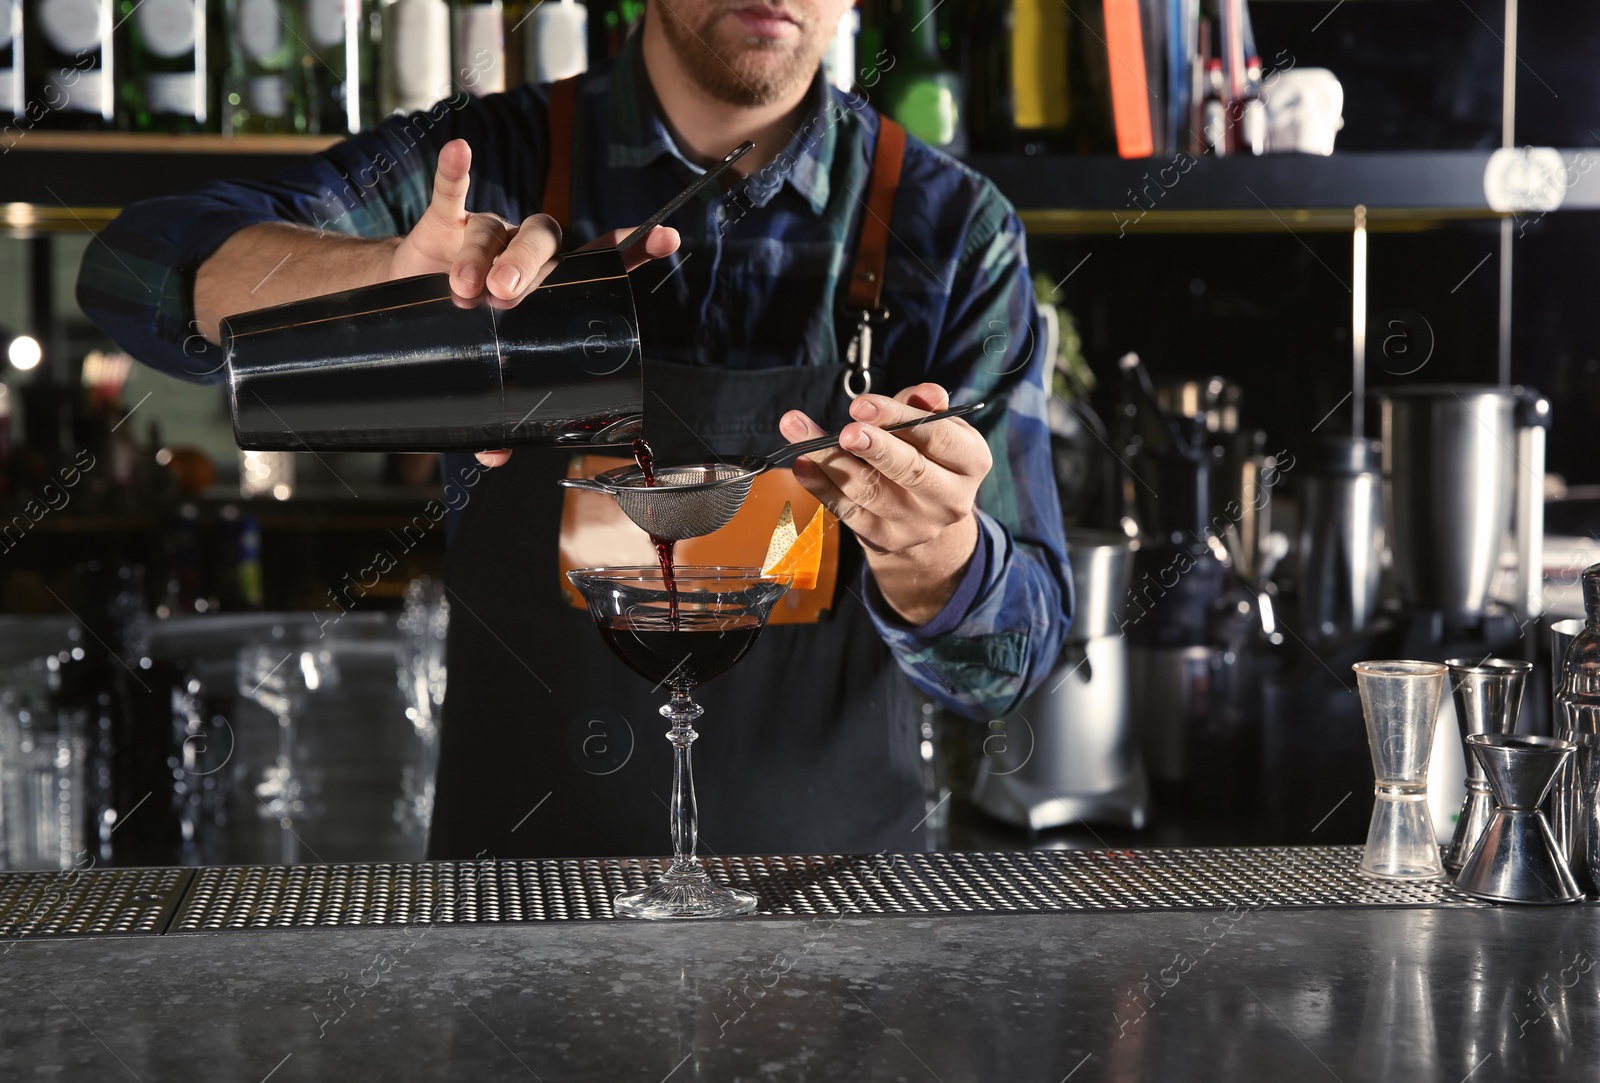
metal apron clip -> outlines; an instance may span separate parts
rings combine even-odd
[[[885,308],[863,309],[857,312],[857,323],[846,353],[847,366],[842,378],[843,389],[848,397],[852,400],[871,391],[872,384],[871,361],[874,323],[881,325],[887,318],[890,312]]]

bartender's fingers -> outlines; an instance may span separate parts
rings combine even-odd
[[[465,203],[470,181],[470,168],[472,156],[469,144],[464,139],[453,139],[441,149],[437,162],[432,195],[427,214],[434,217],[440,225],[460,230],[467,217]]]
[[[548,264],[559,253],[562,233],[559,225],[550,215],[538,214],[527,218],[515,232],[501,253],[493,260],[487,281],[489,292],[503,300],[517,300],[537,285],[549,272]]]
[[[803,412],[798,410],[791,410],[780,419],[779,432],[791,443],[804,441],[830,435]],[[804,458],[818,465],[824,465],[839,461],[853,461],[853,456],[836,449],[828,449],[814,453]]]
[[[937,500],[950,488],[955,480],[950,472],[907,440],[899,438],[903,433],[887,433],[873,425],[853,422],[842,431],[841,447],[849,451],[881,477],[926,499]],[[853,476],[840,488],[853,499],[865,499],[874,480],[870,477]]]
[[[890,434],[918,449],[924,455],[955,473],[980,478],[987,474],[992,465],[992,457],[981,434],[963,419],[957,418],[903,430]],[[882,428],[948,409],[949,399],[943,389],[936,384],[922,384],[902,391],[893,398],[863,394],[852,403],[851,414],[856,419]],[[852,435],[848,427],[843,433],[847,448]]]
[[[670,255],[678,250],[680,243],[680,236],[677,230],[664,226],[656,226],[640,241],[634,244],[623,256],[626,269],[630,272],[650,261]],[[615,246],[632,233],[632,229],[618,229],[604,233],[579,249],[581,251]]]
[[[475,456],[479,463],[486,467],[497,467],[505,464],[511,456],[511,452],[508,448],[500,450],[479,452]]]
[[[477,214],[468,219],[462,238],[461,246],[451,267],[450,280],[452,290],[458,297],[475,298],[482,292],[489,265],[505,247],[512,230],[511,224],[495,215]]]
[[[848,498],[823,468],[806,456],[796,460],[792,467],[795,479],[831,513],[841,522],[849,526],[863,543],[873,548],[884,548],[876,540],[884,532],[884,525],[878,516],[867,507]]]

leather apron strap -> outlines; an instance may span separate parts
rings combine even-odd
[[[548,116],[549,142],[546,179],[541,211],[554,219],[565,234],[571,215],[571,190],[577,82],[579,77],[574,76],[552,84],[549,93]]]
[[[880,308],[890,234],[890,226],[900,179],[907,134],[903,127],[887,115],[880,114],[880,129],[871,170],[866,205],[867,211],[858,240],[847,300],[848,307],[857,310],[876,310]]]

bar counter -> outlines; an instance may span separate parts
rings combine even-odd
[[[1593,906],[1491,907],[1442,884],[1385,884],[1356,876],[1357,846],[732,858],[709,859],[712,873],[758,893],[762,913],[735,921],[652,924],[610,918],[609,896],[658,872],[658,861],[589,860],[0,873],[4,980],[0,982],[0,1078],[241,1079],[831,1080],[1371,1079],[1464,1081],[1591,1076],[1600,1055],[1600,916]]]

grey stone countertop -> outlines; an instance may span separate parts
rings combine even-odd
[[[1435,1080],[1592,1079],[1600,1059],[1600,911],[1578,908],[1341,908],[1184,912],[794,917],[669,924],[606,921],[511,925],[324,928],[8,942],[0,963],[0,1079],[185,1080],[589,1080],[687,1083],[692,1080],[989,1080],[1048,1083],[1143,1079]]]

